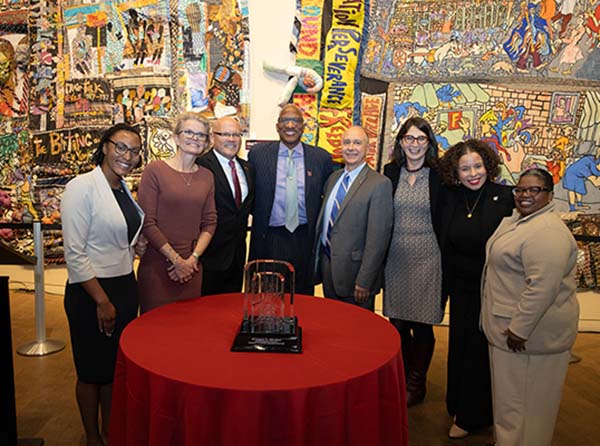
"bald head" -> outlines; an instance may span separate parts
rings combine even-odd
[[[211,134],[211,140],[214,150],[226,158],[231,159],[237,155],[241,145],[241,128],[239,122],[233,117],[228,116],[217,119],[213,124]]]
[[[360,126],[352,126],[343,133],[341,144],[342,150],[342,156],[347,170],[351,171],[360,166],[365,161],[368,148],[368,136],[365,130]]]
[[[304,121],[302,112],[295,104],[286,104],[281,109],[277,123],[276,128],[282,143],[289,148],[292,148],[299,144],[304,130]]]

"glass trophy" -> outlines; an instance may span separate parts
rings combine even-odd
[[[245,282],[244,309],[243,319],[238,333],[231,348],[235,352],[259,352],[302,353],[302,331],[294,314],[294,295],[295,273],[293,265],[287,262],[267,259],[250,261],[244,268]]]

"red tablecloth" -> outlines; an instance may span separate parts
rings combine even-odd
[[[303,330],[303,354],[251,353],[231,353],[230,348],[242,319],[243,295],[221,295],[201,298],[165,306],[145,314],[129,324],[122,334],[114,382],[110,434],[110,446],[154,445],[158,446],[239,445],[273,446],[304,445],[407,445],[407,413],[399,334],[386,320],[361,308],[331,300],[305,296],[296,296],[295,311]]]

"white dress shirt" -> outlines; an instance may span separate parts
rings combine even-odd
[[[228,182],[233,195],[235,198],[235,191],[232,174],[231,167],[229,164],[229,159],[222,155],[216,150],[213,151],[222,168],[224,172]],[[241,190],[241,203],[245,200],[248,194],[248,186],[246,177],[243,168],[235,157],[233,159],[234,161]]]

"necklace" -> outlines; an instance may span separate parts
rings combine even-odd
[[[198,171],[198,167],[196,164],[192,164],[190,170],[183,167],[180,163],[176,162],[174,158],[164,161],[169,167],[179,174],[186,186],[190,188],[195,173]]]
[[[187,187],[190,187],[194,176],[195,171],[193,171],[187,175],[187,178],[184,172],[180,172],[182,178]]]
[[[421,166],[415,169],[409,169],[406,164],[404,167],[405,169],[408,173],[415,173],[421,170],[422,170],[425,165],[423,163]]]
[[[471,219],[476,208],[482,195],[483,190],[483,186],[480,190],[475,202],[472,207],[470,206],[467,198],[466,193],[464,195],[466,208],[467,210],[467,219]]]

